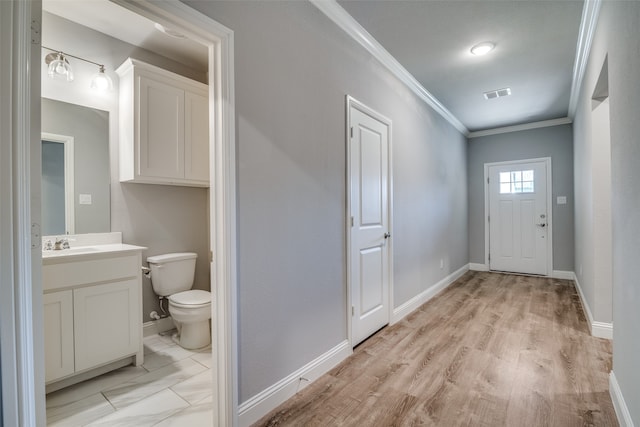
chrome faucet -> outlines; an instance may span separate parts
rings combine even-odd
[[[70,247],[69,240],[66,238],[57,237],[55,241],[53,250],[58,250],[69,249]]]

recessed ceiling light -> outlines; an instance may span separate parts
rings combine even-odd
[[[474,46],[470,49],[471,53],[477,56],[481,56],[486,54],[488,53],[495,48],[495,44],[491,42],[483,42]]]

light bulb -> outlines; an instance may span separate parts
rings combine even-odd
[[[61,75],[65,75],[67,74],[67,70],[65,68],[62,63],[58,63],[55,70],[56,73]]]
[[[111,91],[113,88],[113,84],[109,76],[105,72],[104,66],[100,65],[100,71],[93,75],[91,81],[91,88],[98,91],[102,92]]]
[[[74,78],[72,69],[69,63],[64,57],[62,53],[55,54],[51,54],[47,56],[46,60],[48,60],[48,73],[49,77],[54,78],[62,79],[68,81],[72,81]]]

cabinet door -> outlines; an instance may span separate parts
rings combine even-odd
[[[187,180],[202,181],[207,185],[209,184],[209,138],[208,115],[208,97],[189,92],[185,92],[185,177]]]
[[[77,371],[86,369],[137,353],[139,349],[141,312],[138,289],[138,280],[131,279],[117,282],[75,289],[74,294],[75,365]]]
[[[184,116],[185,109],[184,102],[184,91],[175,87],[152,79],[146,76],[139,76],[139,83],[140,98],[139,103],[139,137],[137,173],[142,177],[184,178],[184,129],[185,125]]]
[[[73,307],[73,296],[71,290],[49,293],[43,295],[44,305],[44,326],[45,348],[45,381],[48,382],[64,377],[73,373],[74,369]]]

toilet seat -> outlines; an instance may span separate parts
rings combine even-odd
[[[211,304],[211,293],[207,291],[201,290],[188,290],[171,295],[168,297],[170,305],[177,307],[184,308],[197,308],[204,307]]]

